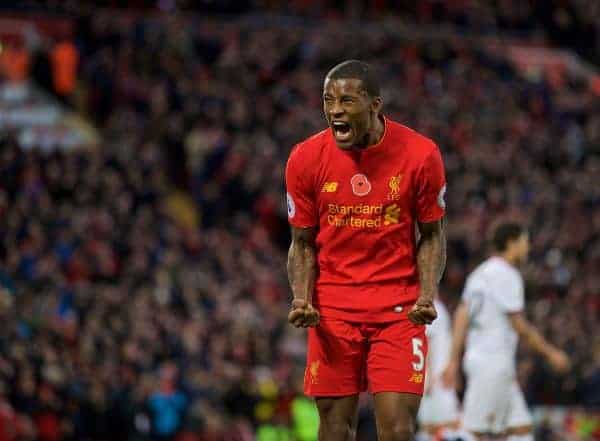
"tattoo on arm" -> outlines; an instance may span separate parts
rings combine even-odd
[[[417,260],[421,289],[421,297],[429,300],[433,300],[437,294],[439,282],[442,276],[445,267],[446,259],[446,246],[444,222],[443,219],[435,222],[418,224],[419,228],[420,236],[417,249]]]
[[[294,299],[302,299],[311,303],[317,272],[316,244],[315,246],[316,228],[300,228],[292,227],[292,241],[288,253],[287,268],[288,278]]]

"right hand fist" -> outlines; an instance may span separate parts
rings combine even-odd
[[[292,302],[292,308],[288,315],[288,322],[297,328],[313,327],[319,324],[320,316],[319,312],[308,302],[302,299],[294,299]]]
[[[548,362],[554,371],[560,373],[565,373],[570,370],[571,365],[570,360],[568,356],[564,351],[556,349],[549,353],[547,358]]]

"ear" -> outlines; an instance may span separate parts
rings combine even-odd
[[[379,96],[377,96],[373,98],[371,102],[371,110],[375,113],[379,113],[381,110],[383,105],[383,101],[381,97]]]

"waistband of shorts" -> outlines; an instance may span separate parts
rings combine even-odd
[[[420,285],[410,284],[370,284],[350,287],[337,285],[333,286],[318,286],[313,303],[323,317],[337,318],[348,321],[365,322],[386,322],[406,319],[408,312],[418,297]]]
[[[353,323],[385,323],[408,320],[408,313],[413,304],[405,306],[402,311],[398,312],[387,309],[383,310],[357,311],[351,311],[324,306],[317,305],[316,308],[319,312],[322,318],[326,320],[329,319],[341,320]]]
[[[319,286],[337,288],[365,288],[378,287],[382,288],[395,287],[404,287],[408,288],[410,287],[419,288],[420,284],[418,278],[409,277],[411,278],[403,278],[390,281],[376,282],[351,282],[347,283],[331,282],[326,281],[322,282],[318,278],[315,285]]]

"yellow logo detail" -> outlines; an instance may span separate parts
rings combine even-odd
[[[337,191],[338,183],[339,182],[325,182],[322,188],[322,192],[332,193]]]
[[[392,200],[396,200],[400,198],[400,184],[402,180],[403,176],[402,174],[398,174],[397,176],[392,176],[389,180],[388,185],[390,189],[390,193],[388,195],[388,199]]]
[[[310,378],[312,384],[317,384],[318,382],[318,373],[320,365],[320,361],[318,360],[311,363],[309,368]]]
[[[411,377],[409,378],[409,382],[417,383],[418,384],[422,383],[424,379],[424,375],[421,373],[413,373]]]
[[[384,225],[397,224],[399,219],[400,213],[400,207],[397,206],[397,204],[388,205],[385,209],[384,221]]]
[[[329,225],[337,227],[368,228],[378,228],[384,225],[386,226],[399,223],[401,208],[396,204],[392,204],[384,208],[384,204],[374,205],[361,204],[351,205],[328,204],[328,215],[327,220]]]

